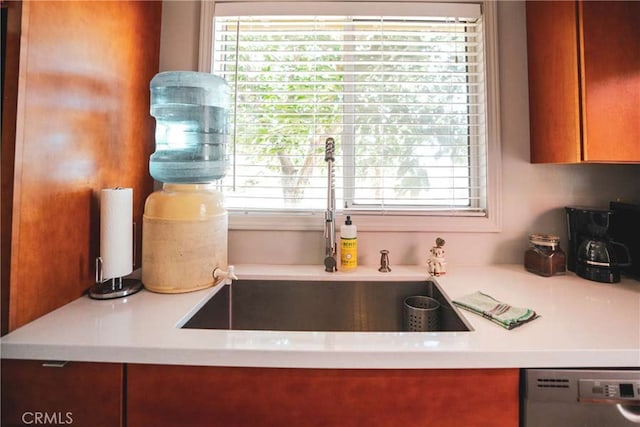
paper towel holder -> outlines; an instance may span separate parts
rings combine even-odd
[[[89,289],[89,297],[93,299],[105,300],[125,297],[136,293],[142,289],[142,283],[139,279],[135,279],[119,277],[115,277],[110,279],[104,280],[102,273],[102,257],[96,257],[96,283]]]
[[[95,280],[95,284],[89,289],[89,298],[101,300],[120,298],[128,296],[136,293],[142,289],[142,282],[138,279],[116,277],[105,280],[103,276],[103,261],[99,255],[96,259],[95,269],[96,273]],[[133,256],[132,265],[135,265],[136,247],[134,238],[133,251]],[[135,221],[133,224],[133,234],[135,237]]]

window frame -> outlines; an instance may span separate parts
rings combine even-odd
[[[446,211],[384,212],[350,210],[348,214],[355,218],[361,231],[388,231],[489,232],[500,232],[502,225],[502,210],[500,117],[499,98],[497,4],[491,1],[481,2],[465,1],[481,5],[483,17],[485,41],[486,89],[487,111],[486,120],[487,156],[486,209],[484,213]],[[229,212],[229,230],[296,230],[301,231],[320,230],[324,228],[324,211],[274,212],[235,212]],[[212,41],[215,1],[202,1],[201,6],[199,61],[199,71],[211,72],[213,45]],[[343,215],[337,214],[337,223],[343,222]],[[225,3],[243,3],[237,0],[226,0]],[[302,3],[314,3],[307,0],[302,0]],[[390,3],[394,0],[388,0],[382,3]],[[301,4],[300,0],[291,3]],[[447,2],[454,4],[462,1]]]

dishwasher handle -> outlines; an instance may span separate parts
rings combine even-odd
[[[640,424],[640,406],[634,405],[616,404],[616,407],[622,416],[629,421],[633,423]]]

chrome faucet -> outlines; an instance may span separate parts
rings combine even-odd
[[[325,140],[325,160],[328,166],[328,182],[327,205],[327,209],[325,213],[325,225],[324,229],[325,245],[325,256],[324,263],[326,272],[333,272],[337,271],[337,260],[336,258],[337,252],[335,220],[335,175],[334,167],[335,140],[330,137]]]

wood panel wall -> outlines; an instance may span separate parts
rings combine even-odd
[[[99,248],[99,193],[102,188],[118,186],[134,188],[134,220],[138,223],[136,241],[140,249],[143,204],[146,197],[153,189],[153,181],[148,172],[148,159],[154,148],[154,122],[149,113],[149,81],[158,70],[162,3],[154,1],[80,2],[23,2],[16,130],[9,305],[9,331],[14,329],[81,296],[94,282],[94,264]]]
[[[11,257],[11,232],[13,201],[13,188],[16,122],[17,94],[19,65],[22,2],[12,2],[2,1],[0,5],[5,12],[7,17],[3,31],[4,52],[2,67],[3,86],[2,101],[2,140],[0,160],[1,186],[0,218],[1,222],[0,231],[0,261],[0,314],[0,334],[5,334],[8,330],[9,292]]]

